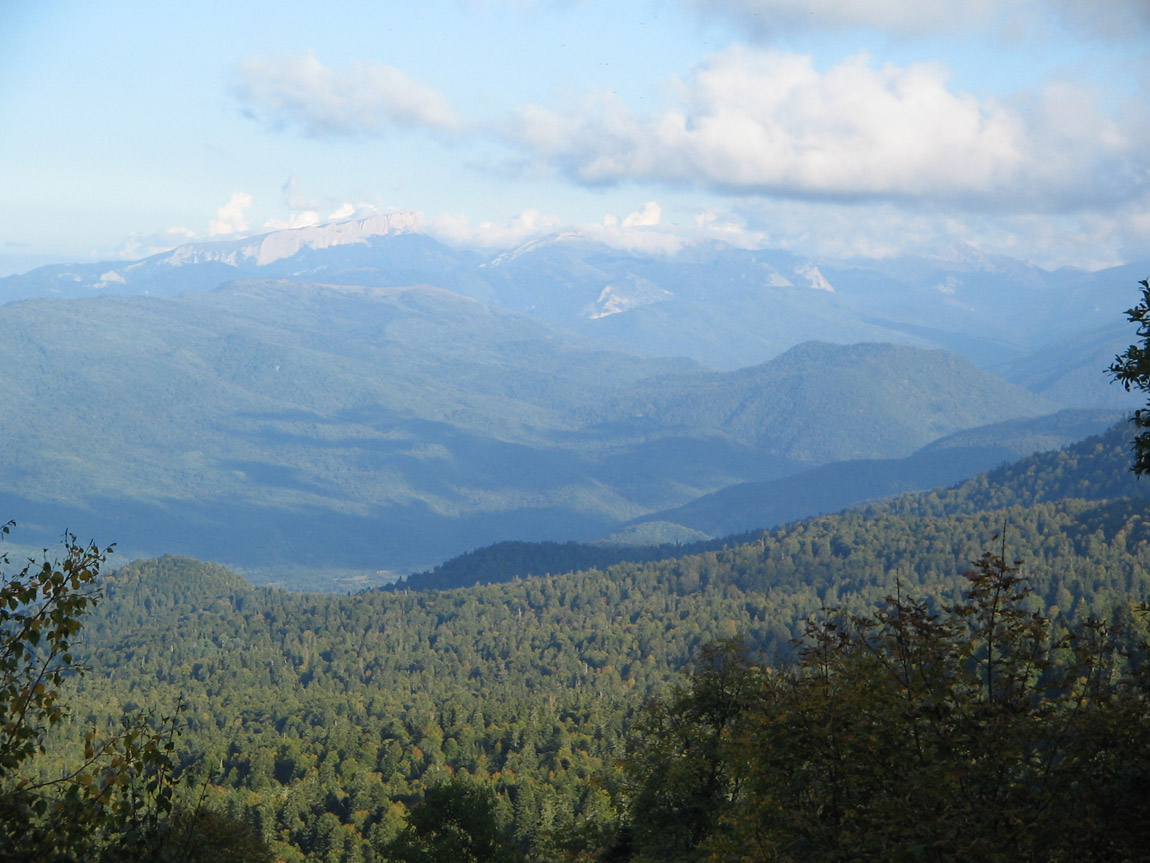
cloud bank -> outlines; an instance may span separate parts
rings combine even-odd
[[[903,36],[923,36],[938,33],[948,34],[980,28],[990,28],[1010,38],[1026,32],[1039,33],[1056,23],[1082,34],[1109,39],[1137,38],[1139,30],[1150,28],[1150,5],[1144,0],[977,0],[799,0],[683,0],[704,17],[724,17],[734,21],[754,38],[769,38],[782,32],[805,31],[837,31],[863,28]]]
[[[484,220],[474,224],[465,214],[448,214],[419,218],[419,229],[445,242],[503,251],[545,237],[582,237],[622,250],[661,255],[673,254],[692,242],[713,233],[705,230],[685,231],[675,226],[661,224],[662,209],[656,201],[649,201],[641,208],[620,219],[617,215],[607,214],[601,222],[569,223],[552,214],[545,214],[537,209],[529,209],[501,220]]]
[[[736,21],[753,40],[707,55],[680,77],[667,78],[658,107],[605,90],[572,97],[568,89],[546,101],[464,123],[443,93],[395,68],[367,60],[333,70],[310,53],[251,59],[239,66],[234,89],[246,113],[270,126],[317,138],[382,137],[412,129],[451,134],[459,145],[485,148],[469,165],[503,182],[554,183],[592,188],[636,186],[642,197],[673,195],[671,223],[653,200],[633,213],[574,223],[533,208],[498,220],[474,221],[459,213],[423,218],[422,227],[444,240],[500,248],[571,230],[621,248],[671,251],[702,236],[746,246],[771,245],[844,256],[881,257],[961,243],[1049,264],[1103,265],[1150,249],[1150,159],[1140,145],[1150,131],[1143,84],[1133,77],[1126,92],[1093,92],[1078,81],[1052,80],[1026,91],[977,95],[957,89],[942,63],[885,64],[862,52],[827,65],[809,56],[753,42],[778,30],[866,30],[908,37],[975,39],[985,50],[987,33],[997,32],[998,44],[1037,38],[1044,28],[1061,27],[1078,37],[1128,39],[1150,24],[1150,2],[1121,0],[1100,4],[1076,0],[878,0],[682,0],[704,16]],[[294,176],[283,186],[287,217],[266,219],[266,229],[302,227],[349,216],[356,208],[304,197]],[[212,225],[246,229],[243,202],[231,200]],[[698,204],[682,204],[699,192]]]
[[[519,112],[514,138],[545,165],[589,187],[635,180],[696,187],[727,194],[776,196],[840,201],[915,200],[988,211],[1057,210],[1093,202],[1129,199],[1144,193],[1147,181],[1129,134],[1097,111],[1093,95],[1069,85],[1052,86],[1020,108],[951,91],[944,69],[934,64],[877,66],[863,53],[820,72],[809,56],[737,46],[708,57],[677,89],[677,105],[660,113],[640,115],[612,94],[593,94],[574,110],[556,111],[532,105]]]
[[[397,68],[376,62],[357,62],[338,72],[328,68],[309,51],[303,54],[248,59],[239,65],[233,90],[247,112],[275,128],[294,127],[313,137],[356,136],[377,136],[394,127],[422,127],[439,131],[452,131],[461,127],[461,121],[446,96],[431,86],[413,78]]]

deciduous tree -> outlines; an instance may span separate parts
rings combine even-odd
[[[1122,384],[1128,392],[1135,389],[1150,395],[1150,280],[1141,280],[1142,298],[1138,304],[1126,312],[1129,320],[1137,325],[1137,332],[1140,342],[1129,346],[1125,352],[1117,356],[1109,370],[1115,380]],[[1131,469],[1140,476],[1150,472],[1150,407],[1136,410],[1132,418],[1137,427],[1148,430],[1140,432],[1134,439],[1134,463]]]
[[[29,561],[21,570],[0,574],[0,858],[6,861],[119,861],[133,858],[160,861],[226,860],[256,863],[271,860],[265,844],[254,839],[248,826],[203,809],[176,809],[175,744],[182,703],[167,717],[148,711],[126,714],[117,731],[101,735],[93,730],[84,737],[82,752],[68,757],[49,751],[48,736],[69,714],[62,695],[67,679],[86,671],[75,659],[74,644],[84,616],[100,599],[99,573],[111,549],[77,543],[75,536],[66,533],[60,557]],[[0,526],[0,536],[9,535],[13,522]],[[0,567],[9,568],[8,556],[0,554]]]

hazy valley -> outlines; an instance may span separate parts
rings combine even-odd
[[[191,246],[134,264],[52,267],[0,280],[0,295],[24,298],[0,308],[9,403],[1,494],[34,545],[50,540],[64,524],[81,535],[113,536],[128,556],[176,552],[239,566],[253,578],[322,587],[327,579],[368,585],[500,540],[593,540],[618,533],[629,542],[686,540],[762,527],[903,491],[951,483],[1006,459],[1068,443],[1115,421],[1114,408],[1136,402],[1100,374],[1126,339],[1112,286],[1132,268],[1093,274],[1053,273],[971,255],[953,260],[891,262],[885,271],[711,246],[668,257],[623,253],[571,236],[493,256],[453,249],[391,220],[276,233],[244,243]],[[1068,407],[1101,411],[1055,420],[1045,418]],[[748,482],[765,499],[748,515]],[[988,431],[944,444],[942,438],[986,426]],[[725,508],[725,513],[691,517],[692,507]]]

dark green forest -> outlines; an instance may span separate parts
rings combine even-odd
[[[1143,806],[1145,744],[1137,729],[1147,705],[1140,652],[1150,591],[1150,521],[1140,488],[1128,475],[1128,431],[1119,428],[1064,451],[1030,459],[954,487],[739,537],[660,560],[582,559],[580,547],[509,544],[477,556],[487,571],[444,566],[466,586],[417,590],[412,586],[340,596],[257,588],[221,566],[173,556],[131,563],[101,576],[99,601],[84,613],[75,659],[92,670],[61,683],[67,714],[49,730],[41,774],[68,771],[86,734],[147,711],[179,716],[171,763],[178,801],[234,827],[248,825],[259,847],[284,860],[839,860],[944,859],[1126,860],[1142,835],[1102,816]],[[951,818],[936,830],[911,830],[925,816],[887,817],[923,787]],[[809,731],[843,715],[867,717],[846,748]],[[1088,802],[1075,837],[1055,831],[1050,811]],[[983,582],[997,578],[996,621],[986,622],[987,596],[969,596],[981,565]],[[1083,749],[1052,734],[1080,713]],[[1100,798],[1097,783],[1114,771],[1121,754],[1123,783]],[[1012,681],[1009,696],[982,691],[987,676]],[[999,729],[984,753],[975,744],[979,722]],[[920,735],[929,758],[904,746],[910,732]],[[1123,754],[1087,742],[1128,739]],[[896,651],[914,674],[890,675]],[[501,567],[511,580],[478,585]],[[1051,766],[1037,787],[1034,772],[1045,757]],[[1002,824],[986,815],[993,807],[1010,814]],[[999,798],[978,791],[999,781]],[[1087,761],[1103,770],[1086,782]],[[1019,789],[1043,788],[1041,801]]]

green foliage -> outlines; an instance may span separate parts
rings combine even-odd
[[[1141,280],[1142,298],[1139,304],[1127,311],[1128,320],[1137,325],[1137,334],[1141,342],[1129,346],[1125,352],[1117,356],[1109,369],[1114,379],[1122,384],[1127,391],[1135,389],[1150,395],[1150,280]],[[1144,431],[1134,438],[1134,461],[1132,469],[1139,476],[1150,472],[1150,431]],[[1136,410],[1133,416],[1134,423],[1141,429],[1150,429],[1150,408]]]
[[[157,819],[171,808],[173,789],[171,775],[174,726],[164,718],[157,726],[149,713],[124,718],[120,732],[102,738],[90,731],[84,738],[82,759],[62,775],[45,776],[37,769],[49,753],[44,740],[68,715],[61,693],[67,679],[84,671],[74,658],[74,645],[83,617],[99,599],[97,576],[110,550],[78,544],[73,536],[65,535],[61,560],[29,561],[19,572],[5,574],[0,582],[0,842],[11,859],[112,858],[141,849],[154,838]],[[12,521],[0,528],[0,534],[8,535]],[[9,566],[8,556],[0,556],[0,565]]]
[[[65,675],[78,669],[72,657],[72,641],[80,629],[80,618],[96,600],[94,581],[106,554],[93,546],[82,547],[70,536],[66,537],[64,561],[29,562],[20,572],[0,577],[0,753],[0,776],[10,776],[27,760],[43,752],[42,735],[64,717],[64,707],[58,702],[59,688]],[[0,528],[0,535],[7,536],[15,522],[9,522]],[[9,566],[7,555],[0,555],[0,565]]]
[[[1144,498],[1149,490],[1126,470],[1130,437],[1126,422],[1057,450],[1036,454],[995,468],[950,488],[902,495],[894,500],[827,519],[811,519],[773,531],[773,537],[812,532],[838,534],[861,555],[863,546],[886,558],[893,550],[880,547],[889,538],[880,531],[863,532],[857,523],[891,513],[901,520],[917,518],[941,519],[951,523],[945,530],[955,539],[966,529],[955,526],[952,519],[962,514],[1046,504],[1071,498],[1097,501]],[[756,524],[768,525],[781,519],[781,514],[836,509],[823,494],[829,489],[832,496],[844,470],[850,477],[852,467],[839,464],[770,483],[742,485],[717,493],[678,510],[676,516],[713,530],[726,530],[725,537],[687,544],[645,547],[611,546],[601,544],[502,542],[456,557],[427,572],[414,575],[394,585],[393,589],[443,589],[506,581],[510,578],[604,568],[616,563],[668,560],[719,550],[749,541],[753,533],[732,536],[731,531]],[[1009,515],[1019,530],[1036,515],[1016,509]],[[953,454],[945,446],[942,452],[923,452],[933,462],[953,462]],[[868,466],[886,479],[887,462],[856,463]],[[1065,413],[1060,422],[1085,423],[1081,414]],[[892,489],[871,488],[877,498]],[[965,558],[956,555],[952,565],[961,567]],[[843,577],[857,577],[857,572],[843,570]]]
[[[55,747],[60,729],[70,718],[67,695],[85,669],[73,656],[83,621],[101,599],[100,570],[111,550],[77,543],[73,535],[65,534],[61,559],[30,560],[21,570],[0,576],[0,856],[6,861],[120,861],[131,857],[185,863],[201,860],[271,862],[265,844],[250,840],[246,826],[201,810],[175,809],[177,789],[175,743],[185,705],[181,702],[170,717],[151,711],[123,711],[116,718],[118,727],[112,733],[84,732],[81,753],[63,756]],[[7,535],[14,523],[0,526],[0,535]],[[0,555],[0,565],[9,566],[7,555]]]
[[[665,520],[686,529],[701,531],[710,536],[726,536],[754,529],[762,529],[923,489],[947,487],[1023,458],[1045,465],[1060,458],[1060,449],[1076,449],[1082,439],[1104,432],[1122,416],[1118,411],[1064,411],[1036,419],[999,423],[953,434],[934,442],[904,459],[853,460],[825,465],[774,480],[736,484],[676,508],[642,517],[639,529]],[[1073,490],[1057,489],[1043,500],[1074,497],[1102,499],[1139,493],[1120,473],[1110,476],[1101,471]],[[1038,502],[1038,497],[1023,501],[1025,490],[1019,483],[1015,503]]]
[[[850,459],[902,457],[951,432],[1009,419],[1047,414],[1056,410],[1056,405],[991,375],[956,354],[889,344],[836,345],[811,341],[799,345],[765,363],[733,372],[666,375],[641,381],[582,410],[600,423],[625,424],[647,431],[676,426],[713,434],[718,432],[738,442],[800,464],[819,464]],[[838,416],[838,422],[825,422],[826,416]]]
[[[706,667],[695,673],[691,691],[651,707],[652,715],[668,717],[648,729],[634,769],[642,784],[630,807],[634,860],[893,861],[1142,861],[1150,834],[1144,815],[1144,794],[1150,779],[1150,706],[1145,668],[1115,643],[1104,624],[1086,620],[1063,637],[1054,635],[1048,619],[1026,607],[1030,591],[1017,566],[996,553],[985,553],[968,573],[965,599],[941,610],[895,593],[874,616],[839,614],[809,624],[797,663],[772,670],[743,660],[725,664],[721,679],[739,686],[711,747],[684,745],[708,735],[679,730],[715,708],[715,675]],[[682,789],[707,787],[706,782],[681,783],[680,776],[722,777],[700,810]],[[640,830],[652,818],[652,800],[663,824],[697,824],[696,830]],[[673,774],[662,768],[669,745],[679,756]]]
[[[273,863],[275,858],[268,844],[260,838],[249,824],[232,818],[221,812],[204,806],[191,807],[177,804],[164,825],[164,841],[152,849],[154,863],[260,863]]]
[[[395,863],[521,863],[524,859],[510,827],[499,815],[496,795],[489,789],[467,780],[453,780],[432,787],[409,814],[407,827],[383,849],[384,858]]]
[[[68,683],[74,716],[60,725],[57,738],[82,738],[85,724],[105,724],[139,705],[187,701],[179,767],[201,779],[211,771],[211,805],[248,824],[285,859],[363,862],[405,827],[404,813],[451,775],[485,784],[498,795],[500,811],[512,814],[516,838],[537,861],[585,860],[600,846],[625,850],[630,833],[613,828],[628,790],[614,780],[638,711],[653,696],[664,695],[707,643],[738,636],[765,662],[777,665],[795,657],[792,640],[824,605],[842,606],[844,614],[869,614],[897,586],[940,607],[963,602],[962,570],[1009,523],[1006,559],[1027,558],[1033,592],[1022,603],[1063,626],[1090,613],[1129,618],[1129,603],[1150,598],[1150,526],[1141,501],[1070,501],[946,516],[943,496],[926,497],[913,507],[882,506],[795,524],[747,542],[672,560],[624,563],[603,569],[446,591],[366,592],[351,596],[305,595],[249,586],[224,568],[180,557],[134,562],[105,578],[106,599],[87,617],[84,661],[103,671]],[[705,715],[682,725],[693,751],[703,751]],[[694,788],[683,765],[668,769],[686,798]]]
[[[621,562],[642,562],[664,560],[706,550],[710,547],[721,547],[721,543],[696,543],[686,546],[667,545],[635,546],[575,543],[504,541],[453,558],[428,571],[412,574],[385,589],[394,590],[440,590],[509,581],[513,578],[557,574],[605,568]]]
[[[632,793],[628,822],[621,833],[622,844],[634,848],[636,861],[691,861],[699,859],[698,847],[713,834],[729,813],[737,779],[727,756],[727,740],[760,685],[761,669],[751,664],[741,643],[728,640],[705,644],[696,663],[689,688],[677,687],[671,697],[650,702],[633,727],[633,736],[639,743],[641,755],[630,762]]]
[[[1026,559],[1031,593],[1018,601],[1027,613],[1051,619],[1052,641],[1093,612],[1118,625],[1131,619],[1131,604],[1150,598],[1150,525],[1143,500],[1050,500],[1110,478],[1109,491],[1139,490],[1123,463],[1124,440],[1118,430],[1085,445],[997,472],[967,486],[799,523],[670,560],[621,562],[605,568],[454,590],[370,591],[351,596],[305,595],[251,586],[223,567],[174,556],[135,562],[104,578],[106,599],[86,617],[82,660],[102,672],[64,681],[73,714],[54,728],[45,758],[53,762],[93,724],[105,726],[145,704],[187,703],[178,769],[210,782],[210,808],[247,825],[284,860],[366,863],[408,826],[406,816],[430,790],[455,777],[490,789],[530,860],[586,862],[603,852],[621,861],[631,855],[699,857],[733,827],[739,790],[750,780],[724,754],[762,698],[761,691],[796,655],[792,641],[824,606],[841,607],[843,620],[871,615],[889,593],[918,596],[933,610],[965,604],[963,569],[1009,524],[1003,559]],[[571,560],[580,549],[547,548],[536,559],[527,545],[511,544],[475,556],[489,571]],[[691,659],[717,681],[701,709],[688,712],[691,692],[672,688]],[[737,653],[699,659],[705,645],[734,637],[744,640],[756,661],[745,666]],[[635,737],[653,747],[625,783],[618,765]],[[1121,784],[1090,792],[1117,807]],[[663,777],[660,793],[642,793],[643,777]],[[1129,739],[1131,725],[1113,721],[1114,740]],[[662,705],[640,713],[642,705],[659,696]]]

